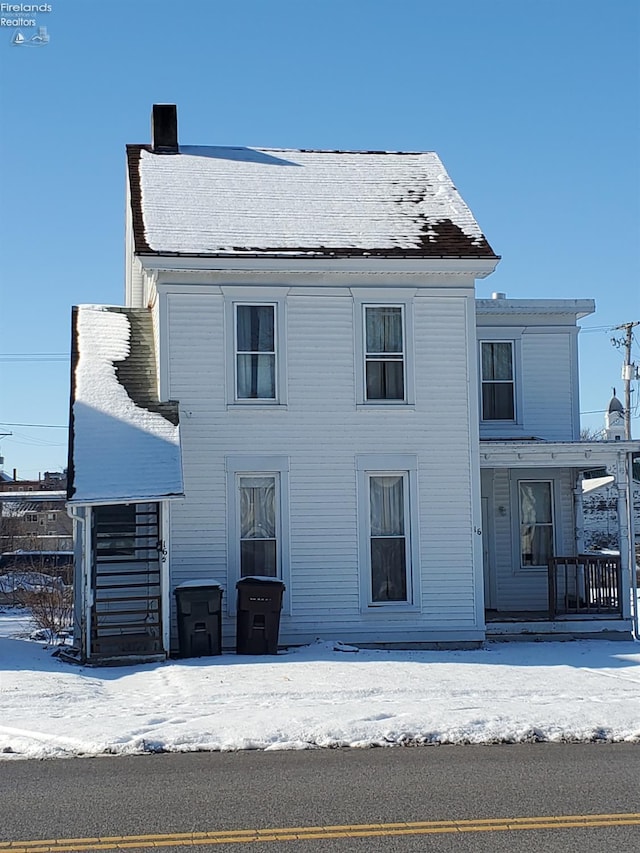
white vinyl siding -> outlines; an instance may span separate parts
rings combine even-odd
[[[508,438],[534,436],[551,441],[576,441],[580,430],[576,329],[575,325],[560,325],[554,328],[540,325],[540,318],[520,316],[516,320],[523,325],[487,326],[479,325],[476,332],[479,340],[478,361],[478,374],[480,381],[480,438]],[[486,370],[492,346],[511,343],[512,363],[513,380],[509,379],[505,364],[500,378]],[[496,399],[491,413],[491,395],[508,397],[510,382],[513,382],[514,418],[493,418],[489,416],[501,412]],[[502,413],[508,415],[507,404],[502,403]],[[485,363],[483,366],[483,350],[486,344]]]
[[[574,413],[578,397],[577,378],[574,373],[573,351],[576,344],[574,335],[567,333],[544,334],[540,333],[523,334],[522,344],[523,427],[527,434],[539,436],[551,441],[577,440],[579,436],[579,423],[574,425]]]
[[[225,587],[225,610],[233,615],[239,563],[227,550],[236,516],[225,484],[232,481],[235,496],[235,475],[280,474],[281,522],[289,525],[289,536],[283,534],[280,560],[287,589],[281,623],[281,642],[307,642],[324,635],[364,642],[427,641],[444,637],[477,639],[474,581],[468,374],[467,299],[455,294],[393,295],[388,304],[404,306],[407,361],[407,405],[364,405],[364,349],[354,358],[354,338],[363,337],[362,304],[380,304],[367,293],[361,298],[350,280],[350,287],[306,290],[300,285],[284,299],[251,293],[248,303],[278,305],[278,317],[286,318],[286,385],[279,384],[279,403],[286,393],[288,405],[234,405],[233,368],[226,389],[222,367],[228,355],[233,366],[233,324],[224,311],[243,300],[213,287],[179,293],[175,287],[167,297],[169,341],[167,396],[180,401],[182,446],[186,499],[171,506],[172,584],[200,577],[215,579]],[[382,441],[392,456],[414,455],[415,493],[410,496],[411,515],[418,527],[409,531],[413,573],[412,604],[371,608],[361,586],[364,570],[359,532],[358,456],[379,454]],[[245,455],[287,457],[289,468],[285,471],[262,458],[231,472],[225,458]],[[383,471],[412,472],[412,465],[396,458]],[[233,622],[225,618],[223,625],[225,647],[233,646]],[[415,379],[411,378],[411,358],[416,362]],[[381,471],[378,462],[367,470]]]

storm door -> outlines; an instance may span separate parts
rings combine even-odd
[[[161,597],[161,550],[159,523],[159,505],[155,503],[97,506],[92,511],[93,588],[93,601],[91,618],[91,657],[158,654],[162,652]]]

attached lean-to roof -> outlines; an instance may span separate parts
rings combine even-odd
[[[158,403],[151,317],[148,310],[92,305],[74,307],[68,501],[76,504],[145,502],[181,496],[183,491],[177,402]]]
[[[247,256],[328,258],[339,257],[443,258],[498,259],[435,153],[360,152],[181,146],[178,154],[155,154],[145,145],[127,145],[132,220],[136,254],[229,257]]]

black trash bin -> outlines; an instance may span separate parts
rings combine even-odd
[[[275,578],[247,577],[237,582],[237,615],[236,648],[237,653],[255,655],[268,654],[277,655],[280,617],[285,586],[283,582]]]
[[[197,581],[189,581],[179,585],[175,590],[179,644],[179,656],[183,658],[216,655],[221,654],[221,606],[223,589],[217,582]]]

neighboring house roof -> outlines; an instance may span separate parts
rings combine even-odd
[[[4,501],[43,502],[49,502],[64,501],[66,496],[66,491],[60,490],[24,491],[16,490],[12,491],[0,492],[0,503]],[[34,503],[34,510],[39,508]]]
[[[624,414],[624,408],[620,400],[614,395],[611,399],[608,405],[608,414],[619,413]]]
[[[91,305],[73,308],[72,397],[68,499],[71,503],[124,502],[152,500],[183,495],[180,451],[177,403],[158,403],[151,317],[147,310]]]
[[[156,154],[146,145],[127,145],[131,207],[135,252],[141,254],[230,257],[234,256],[447,258],[498,259],[435,153],[318,151],[256,148],[180,146],[178,154]]]

